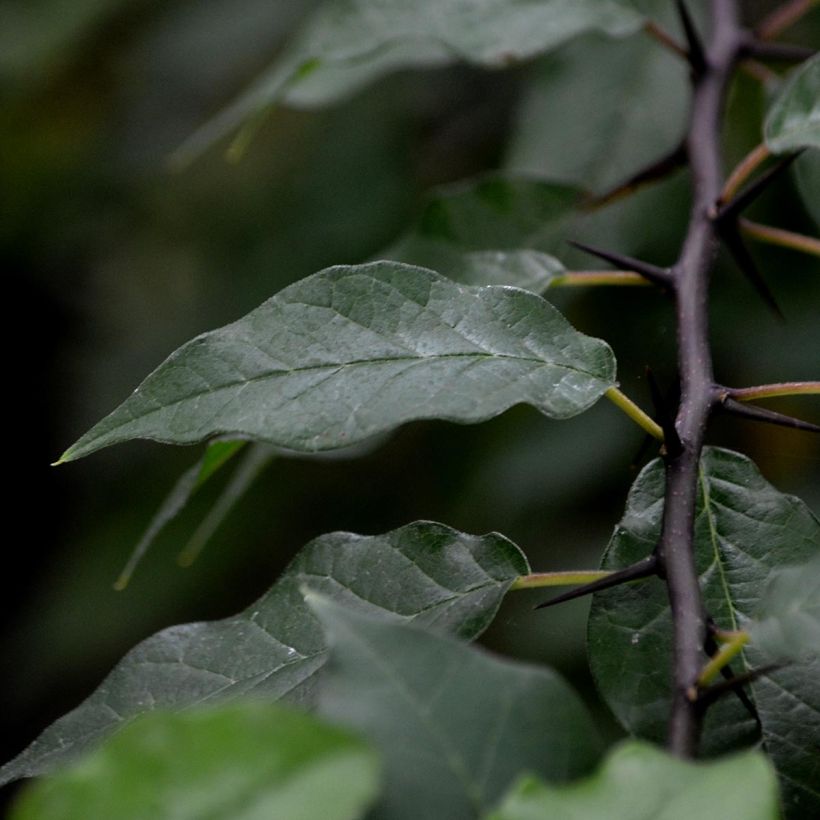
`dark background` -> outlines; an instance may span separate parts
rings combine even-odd
[[[190,336],[233,320],[291,281],[334,263],[364,261],[390,243],[411,221],[429,187],[515,162],[510,135],[521,122],[523,96],[538,65],[488,75],[465,67],[398,74],[323,112],[276,110],[267,118],[240,165],[230,164],[216,148],[178,174],[167,170],[169,153],[259,72],[312,4],[278,0],[97,0],[5,2],[0,11],[0,246],[10,298],[6,299],[7,481],[5,557],[0,583],[0,704],[0,756],[5,760],[86,695],[131,645],[168,624],[226,616],[244,607],[271,585],[292,554],[312,536],[337,529],[376,534],[416,519],[435,519],[470,532],[501,531],[522,546],[536,570],[596,566],[642,457],[642,433],[606,402],[570,422],[552,423],[525,407],[473,428],[435,423],[409,425],[360,461],[278,460],[271,465],[190,570],[178,569],[174,555],[212,503],[227,475],[206,488],[155,545],[124,593],[111,586],[158,502],[201,450],[140,443],[121,445],[60,469],[47,466],[79,435],[122,400],[151,368]],[[820,377],[819,265],[790,251],[753,247],[789,321],[778,322],[728,263],[717,270],[712,314],[717,376],[730,385]],[[625,391],[649,407],[643,367],[649,363],[667,387],[674,382],[673,324],[668,304],[650,290],[557,292],[553,299],[577,327],[612,343]],[[534,615],[530,607],[544,596],[522,592],[506,605],[484,642],[501,651],[558,666],[592,700],[583,647],[585,602]],[[718,419],[709,440],[747,452],[773,484],[820,508],[820,447],[816,436]],[[619,248],[664,264],[673,261],[689,207],[685,173],[636,198],[617,232]],[[734,159],[754,144],[765,99],[752,81],[744,79],[732,96],[727,152]],[[817,229],[795,195],[794,181],[784,178],[756,207],[755,218],[816,235]],[[806,397],[771,403],[778,409],[818,421],[820,401]],[[795,41],[818,42],[817,12],[791,34]],[[745,4],[751,16],[771,3]],[[602,233],[615,230],[603,215]]]

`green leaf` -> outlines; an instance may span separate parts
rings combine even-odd
[[[217,440],[210,443],[202,457],[180,476],[150,521],[139,541],[135,546],[122,572],[115,585],[116,589],[125,589],[135,569],[159,534],[167,525],[178,516],[201,487],[245,445],[244,441]]]
[[[386,261],[359,266],[330,268],[288,287],[242,319],[219,330],[203,334],[180,348],[152,373],[122,405],[93,428],[62,456],[61,461],[70,461],[117,442],[141,437],[176,444],[192,443],[216,434],[247,436],[293,450],[309,452],[345,447],[413,420],[439,418],[466,423],[484,421],[519,403],[529,403],[550,418],[569,418],[592,406],[614,382],[615,366],[611,350],[604,342],[578,334],[552,306],[532,293],[508,288],[464,288],[429,270]]]
[[[796,661],[820,656],[820,553],[805,564],[786,567],[773,572],[764,595],[756,623],[748,628],[752,645],[777,661]]]
[[[551,670],[494,658],[483,651],[414,626],[373,618],[312,593],[307,598],[327,632],[332,654],[320,692],[320,712],[341,725],[347,725],[369,739],[380,753],[385,767],[383,797],[372,814],[373,820],[416,820],[421,817],[455,819],[478,818],[494,804],[522,770],[532,771],[552,781],[563,781],[587,772],[597,759],[602,745],[592,720],[575,692]]]
[[[765,141],[770,150],[776,154],[792,152],[805,148],[820,148],[820,55],[815,55],[795,70],[771,106],[764,125]]]
[[[613,820],[692,820],[696,818],[719,818],[723,820],[775,820],[779,817],[776,778],[764,755],[756,751],[750,751],[706,763],[693,763],[679,760],[648,744],[629,740],[621,744],[608,754],[600,769],[587,779],[567,785],[549,786],[532,777],[522,779],[488,820]]]
[[[291,820],[354,820],[361,817],[378,792],[378,767],[375,755],[362,741],[344,731],[278,705],[249,702],[177,714],[157,713],[141,718],[65,772],[35,784],[24,791],[12,814],[12,820],[143,820],[148,817],[194,820],[259,820],[276,817]]]
[[[798,498],[782,494],[765,481],[749,458],[727,450],[708,447],[703,453],[695,535],[696,558],[706,610],[722,629],[741,629],[749,625],[757,613],[769,579],[782,565],[806,562],[820,551],[820,522]],[[588,634],[591,667],[601,693],[617,717],[634,734],[659,741],[665,736],[670,701],[671,623],[666,591],[661,581],[650,580],[594,595]],[[750,688],[761,722],[764,744],[780,776],[786,809],[796,818],[820,813],[820,758],[816,753],[816,740],[820,731],[820,661],[791,664],[753,682]],[[630,491],[626,511],[606,551],[601,568],[615,570],[651,552],[660,533],[664,484],[663,466],[658,459],[643,469]],[[708,712],[704,741],[705,750],[723,750],[754,739],[756,725],[735,698],[723,698]],[[733,666],[736,674],[767,662],[766,658],[750,646]]]
[[[339,533],[321,536],[304,547],[269,592],[237,616],[214,622],[186,624],[161,631],[132,649],[86,701],[50,726],[24,752],[0,770],[0,783],[49,771],[98,742],[104,736],[141,713],[157,709],[180,709],[211,700],[251,694],[311,703],[317,676],[326,661],[326,646],[321,627],[306,606],[300,589],[304,585],[355,607],[396,620],[416,620],[471,640],[488,627],[513,579],[529,571],[526,560],[516,546],[500,535],[470,536],[436,523],[418,522],[376,537]]]
[[[296,104],[326,104],[387,73],[402,68],[439,66],[458,59],[484,68],[503,68],[547,51],[586,31],[601,31],[616,37],[635,32],[644,20],[628,0],[474,0],[468,3],[456,0],[337,0],[324,3],[311,17],[292,45],[240,98],[182,147],[183,155],[195,154],[254,114],[285,99]],[[300,86],[305,84],[305,92],[300,96]]]
[[[820,151],[807,151],[796,160],[793,167],[799,193],[805,208],[819,230],[820,230]]]
[[[579,185],[587,190],[602,193],[673,149],[684,133],[688,104],[688,81],[684,63],[670,59],[668,51],[641,34],[642,41],[614,42],[598,36],[587,36],[569,44],[539,61],[532,69],[513,129],[506,166],[518,173],[537,174],[549,179]],[[561,115],[571,110],[571,117]]]

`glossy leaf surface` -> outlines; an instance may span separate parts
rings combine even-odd
[[[551,670],[494,658],[481,650],[413,626],[374,618],[344,607],[321,596],[307,596],[327,632],[332,653],[320,694],[320,713],[368,738],[380,753],[385,765],[383,795],[373,813],[374,820],[414,820],[421,817],[456,819],[481,817],[502,795],[521,771],[532,771],[552,781],[565,781],[589,771],[602,749],[597,731],[581,700],[567,684]]]
[[[12,814],[13,820],[143,820],[148,817],[182,820],[261,820],[265,818],[352,820],[360,817],[377,792],[378,764],[375,756],[361,740],[312,717],[272,704],[249,702],[205,710],[195,710],[177,714],[160,712],[143,717],[66,771],[28,787]]]
[[[157,709],[180,709],[202,703],[249,694],[311,703],[316,679],[327,658],[323,631],[302,598],[302,585],[350,605],[393,620],[415,620],[470,640],[488,627],[513,579],[528,572],[527,561],[515,545],[499,535],[470,536],[436,523],[418,522],[377,537],[338,533],[321,536],[304,547],[269,592],[237,616],[214,622],[179,625],[159,632],[131,650],[88,700],[50,726],[20,755],[0,770],[0,782],[47,772],[98,742],[101,738],[139,714]]]
[[[100,422],[62,456],[65,462],[118,442],[141,437],[175,444],[192,443],[217,434],[249,436],[288,449],[311,452],[345,447],[413,420],[438,418],[466,423],[484,421],[519,403],[529,403],[550,418],[569,418],[592,406],[614,382],[615,362],[609,345],[576,332],[552,306],[534,294],[509,288],[472,288],[460,286],[430,270],[396,263],[380,262],[358,266],[329,268],[290,286],[235,323],[200,336],[183,346],[158,367],[120,407]]]
[[[764,755],[752,751],[721,759],[694,764],[677,759],[648,744],[630,741],[621,744],[609,754],[599,770],[589,778],[567,785],[547,785],[532,777],[521,780],[488,820],[609,820],[616,817],[631,820],[691,820],[695,818],[714,817],[723,820],[776,820],[778,814],[776,778]]]
[[[768,581],[782,565],[805,562],[820,551],[820,522],[798,498],[780,493],[762,477],[748,458],[728,450],[707,447],[703,454],[696,522],[696,557],[706,609],[721,629],[745,628],[756,616]],[[664,738],[669,709],[669,671],[671,659],[671,622],[665,587],[654,579],[596,594],[590,615],[588,639],[591,665],[599,688],[614,713],[632,733],[660,741]],[[749,687],[761,721],[764,745],[779,772],[788,816],[807,816],[820,804],[815,785],[820,781],[820,761],[814,744],[820,727],[820,661],[792,664],[754,681]],[[652,551],[659,535],[663,505],[663,467],[657,459],[644,469],[631,489],[624,517],[616,529],[601,567],[613,570],[629,564]],[[704,742],[706,750],[725,749],[754,739],[756,725],[735,699],[725,698],[708,712]],[[766,657],[751,647],[732,666],[735,674],[767,662]]]

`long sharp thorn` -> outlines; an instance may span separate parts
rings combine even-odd
[[[657,574],[658,568],[658,558],[653,554],[621,570],[616,571],[602,579],[592,582],[560,595],[535,607],[537,609],[547,608],[557,604],[620,585],[635,580],[646,578]]]
[[[813,57],[818,51],[813,48],[789,43],[769,42],[761,41],[753,38],[744,44],[743,53],[748,56],[757,59],[800,63]]]
[[[697,701],[700,708],[704,709],[729,692],[742,690],[743,686],[771,673],[783,668],[784,664],[772,664],[750,670],[715,684],[702,691],[698,696]]]
[[[589,254],[609,262],[620,269],[635,271],[650,281],[663,287],[668,287],[672,279],[670,271],[628,256],[613,252],[603,250],[578,241],[568,240],[571,245]]]
[[[740,234],[739,230],[735,224],[724,224],[721,229],[721,237],[739,269],[754,287],[767,306],[783,321],[785,318],[771,290],[757,267]]]
[[[663,395],[651,369],[647,366],[646,375],[655,412],[656,420],[660,425],[664,434],[664,443],[667,457],[674,458],[683,453],[683,446],[674,423],[674,418]]]
[[[718,651],[719,647],[715,638],[716,625],[713,619],[709,617],[707,623],[707,634],[704,644],[704,650],[711,659]],[[759,715],[755,706],[742,686],[735,686],[733,688],[739,700],[746,710],[760,727],[760,720]],[[734,681],[736,677],[728,664],[721,668],[720,672],[723,678],[728,681]]]
[[[811,432],[820,433],[820,425],[815,424],[764,408],[750,405],[740,402],[727,396],[720,401],[724,410],[735,415],[752,420],[764,422],[799,430]]]
[[[766,188],[773,180],[789,167],[802,152],[802,150],[785,157],[761,174],[750,184],[736,195],[733,199],[718,210],[716,217],[718,222],[726,224],[733,222],[737,216],[749,206]]]
[[[676,0],[676,4],[679,16],[680,17],[687,43],[687,57],[695,77],[699,77],[704,74],[707,66],[704,48],[699,34],[690,15],[689,11],[683,0]]]
[[[671,151],[637,172],[613,188],[600,195],[591,197],[584,205],[589,208],[598,208],[608,204],[652,182],[663,179],[677,169],[686,165],[688,161],[688,152],[685,142],[682,142]]]

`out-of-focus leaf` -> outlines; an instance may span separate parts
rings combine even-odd
[[[501,68],[545,52],[586,31],[599,31],[620,37],[638,30],[644,19],[630,0],[471,0],[383,0],[376,5],[368,0],[338,0],[325,3],[313,14],[290,48],[231,106],[194,136],[184,148],[184,153],[198,152],[257,112],[282,100],[287,95],[298,104],[300,82],[311,81],[304,101],[327,102],[389,72],[402,68],[438,66],[447,61],[460,60],[487,68]],[[341,69],[343,74],[327,81],[315,75]]]
[[[616,42],[599,37],[584,37],[545,57],[533,67],[513,130],[506,165],[515,172],[537,174],[550,179],[574,184],[598,194],[622,181],[676,147],[683,137],[688,105],[688,84],[685,67],[660,46],[647,41],[644,34],[642,41]],[[571,117],[562,115],[567,111],[573,112]]]
[[[277,817],[289,820],[356,820],[376,797],[379,766],[375,755],[360,739],[311,717],[274,704],[248,702],[175,714],[158,712],[140,719],[66,771],[31,786],[22,795],[12,814],[13,820],[143,820],[148,817],[182,820],[260,820]]]
[[[575,208],[581,196],[577,188],[521,177],[493,175],[439,189],[426,202],[418,220],[408,233],[383,253],[383,257],[447,272],[454,271],[450,278],[458,279],[463,263],[460,258],[465,252],[515,250],[526,249],[558,253],[566,249],[565,241],[567,228],[575,217]],[[492,283],[478,278],[476,284]]]
[[[306,597],[327,632],[331,655],[320,693],[320,713],[365,735],[380,753],[385,765],[383,797],[374,810],[373,819],[412,820],[423,817],[457,820],[480,817],[491,808],[521,771],[532,771],[551,781],[564,781],[589,771],[602,749],[593,721],[575,692],[551,670],[494,658],[483,651],[412,626],[390,622],[348,609],[317,594]]]
[[[757,622],[749,628],[752,645],[777,661],[798,661],[820,655],[820,553],[805,564],[785,567],[773,573],[763,597]]]
[[[575,331],[555,308],[534,294],[510,288],[472,288],[460,286],[432,271],[389,261],[358,266],[329,268],[290,286],[235,323],[200,336],[180,348],[158,367],[123,404],[83,436],[60,460],[67,462],[118,442],[141,437],[171,443],[191,443],[216,434],[248,436],[293,450],[312,452],[348,446],[412,420],[438,418],[467,423],[484,421],[519,403],[529,403],[550,418],[569,418],[592,406],[614,382],[616,362],[607,344]]]
[[[765,756],[758,751],[749,751],[726,758],[697,763],[679,760],[646,743],[627,741],[610,752],[599,770],[589,778],[566,785],[547,785],[532,777],[523,778],[487,820],[610,820],[689,820],[700,817],[714,817],[723,820],[775,820],[779,816],[776,778]]]
[[[809,561],[820,549],[820,522],[799,499],[781,493],[765,481],[751,461],[737,452],[707,447],[702,458],[695,535],[696,558],[706,610],[722,629],[744,629],[757,613],[769,578],[784,565]],[[591,666],[599,688],[613,712],[633,734],[657,740],[664,738],[670,705],[671,621],[666,590],[659,581],[650,580],[596,594],[590,615],[588,637]],[[779,775],[788,817],[806,817],[820,812],[816,783],[820,782],[820,761],[815,748],[820,726],[820,659],[788,665],[756,680],[750,686],[762,727],[763,741]],[[601,566],[614,571],[650,553],[660,533],[664,485],[663,465],[656,459],[641,472],[630,492],[625,515],[617,527]],[[731,748],[755,731],[754,722],[734,699],[725,698],[709,710],[704,742],[712,750]],[[768,662],[763,654],[749,647],[735,664],[735,674]]]
[[[529,571],[526,560],[516,546],[500,535],[470,536],[436,523],[417,522],[377,537],[338,533],[321,536],[304,547],[269,592],[237,616],[210,623],[195,623],[172,627],[154,635],[132,649],[86,701],[46,729],[23,753],[0,769],[0,783],[48,772],[97,743],[100,739],[139,714],[156,709],[181,709],[208,701],[250,694],[310,703],[316,679],[326,660],[326,645],[320,625],[305,604],[301,590],[304,585],[351,606],[395,620],[415,620],[470,640],[488,627],[513,579]]]
[[[805,148],[820,148],[820,55],[816,55],[797,68],[771,106],[764,125],[765,141],[770,150],[776,154],[791,152]]]

